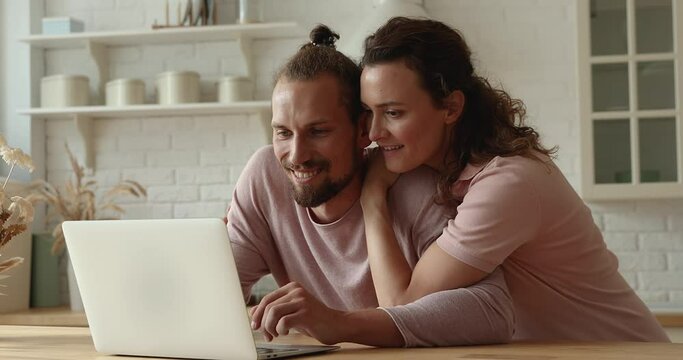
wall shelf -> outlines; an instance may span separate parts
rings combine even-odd
[[[224,103],[193,103],[169,105],[147,104],[115,107],[111,106],[90,106],[55,108],[34,108],[17,110],[19,114],[32,116],[45,119],[62,118],[71,118],[78,116],[100,118],[125,118],[144,117],[167,116],[195,116],[210,115],[256,113],[270,111],[270,101],[244,101],[246,102]]]
[[[97,118],[136,118],[170,116],[195,116],[241,114],[255,114],[259,122],[264,126],[264,133],[268,137],[270,133],[270,114],[271,106],[270,101],[247,101],[231,103],[194,103],[167,105],[149,104],[116,107],[110,106],[91,106],[56,108],[34,108],[18,110],[18,113],[40,119],[73,119],[77,131],[85,149],[85,156],[84,163],[87,168],[94,168],[95,164],[94,157],[94,145],[92,141],[92,121]]]
[[[226,41],[242,39],[270,39],[294,37],[305,35],[295,22],[283,22],[281,23],[267,23],[243,24],[190,27],[166,28],[154,30],[119,31],[82,33],[75,33],[63,35],[33,35],[22,38],[19,40],[33,46],[47,49],[70,48],[85,48],[92,42],[109,46],[127,46],[136,45],[189,43],[204,42]]]

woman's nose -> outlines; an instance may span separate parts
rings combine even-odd
[[[376,141],[386,136],[386,132],[383,123],[380,119],[372,118],[371,118],[369,124],[370,122],[369,139],[372,141]]]

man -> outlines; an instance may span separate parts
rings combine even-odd
[[[514,319],[510,298],[500,270],[475,286],[432,294],[409,305],[378,309],[367,258],[362,212],[358,200],[362,189],[363,169],[363,149],[370,144],[359,100],[360,69],[349,59],[334,49],[334,35],[325,27],[312,31],[312,43],[305,45],[289,60],[278,74],[272,97],[273,117],[273,146],[261,149],[251,158],[237,184],[228,215],[228,229],[245,297],[249,295],[251,287],[262,276],[272,273],[280,288],[268,295],[252,311],[252,327],[262,330],[267,340],[295,329],[324,343],[353,342],[377,346],[436,346],[506,342],[512,337]],[[399,177],[390,194],[394,228],[407,261],[412,267],[430,243],[440,235],[449,215],[444,208],[434,204],[435,174],[427,167]],[[412,204],[400,208],[393,204]]]

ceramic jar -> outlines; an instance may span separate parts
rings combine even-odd
[[[199,74],[192,71],[171,71],[158,74],[156,79],[157,83],[158,104],[164,104],[194,103],[199,102],[200,87],[199,86]]]
[[[261,5],[259,0],[239,0],[238,4],[239,8],[239,17],[238,21],[240,24],[255,23],[262,22],[262,10]]]
[[[89,106],[89,80],[86,76],[80,75],[65,75],[61,74],[44,77],[41,80],[41,107],[45,108],[54,107]]]
[[[234,76],[229,76],[221,79],[218,84],[218,101],[222,103],[228,103],[251,100],[252,96],[253,86],[251,81],[248,77]]]
[[[106,86],[106,106],[121,106],[143,104],[145,99],[145,83],[139,79],[118,79],[107,82]]]

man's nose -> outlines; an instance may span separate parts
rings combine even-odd
[[[290,151],[289,156],[289,160],[291,164],[296,165],[300,165],[310,160],[310,148],[308,144],[304,138],[299,136],[295,136],[292,142]]]

